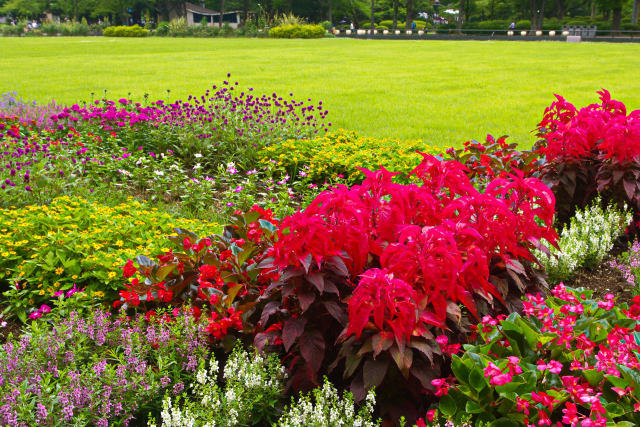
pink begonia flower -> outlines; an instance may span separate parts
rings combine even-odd
[[[503,373],[498,375],[491,377],[490,384],[493,385],[499,386],[504,385],[511,382],[513,377],[509,374],[507,373]]]
[[[485,378],[494,377],[492,376],[498,375],[502,373],[500,369],[492,362],[489,362],[488,366],[484,368],[484,374]]]
[[[558,374],[561,372],[563,366],[560,362],[552,360],[547,364],[544,363],[544,361],[540,360],[536,363],[538,364],[537,368],[539,371],[543,371],[548,369],[551,373]]]
[[[40,306],[39,312],[42,312],[40,313],[45,314],[51,312],[51,308],[48,305],[44,304]]]
[[[36,319],[41,317],[42,315],[42,313],[36,311],[32,313],[28,316],[29,318],[30,319]]]
[[[439,397],[442,396],[447,395],[450,387],[450,384],[448,383],[446,378],[442,378],[438,379],[431,380],[431,384],[437,387],[437,388],[434,394]]]
[[[432,409],[428,411],[427,411],[426,415],[428,420],[431,422],[434,420],[436,411],[434,410],[436,409]]]

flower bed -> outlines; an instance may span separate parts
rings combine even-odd
[[[608,294],[602,301],[590,301],[588,292],[559,287],[545,300],[546,282],[537,257],[562,250],[554,227],[556,196],[567,213],[582,209],[599,181],[604,204],[628,202],[637,215],[636,196],[629,183],[635,172],[638,116],[602,92],[600,103],[579,111],[561,99],[547,111],[539,129],[542,140],[534,151],[522,151],[502,138],[470,143],[436,158],[421,143],[375,140],[344,131],[317,136],[327,114],[322,104],[308,106],[276,95],[258,96],[226,81],[216,92],[182,101],[138,104],[126,99],[55,108],[47,118],[14,104],[2,118],[0,176],[5,184],[0,217],[0,278],[6,315],[23,319],[26,335],[9,337],[0,354],[6,359],[0,391],[6,396],[0,410],[1,423],[11,424],[62,421],[94,424],[144,422],[148,414],[167,425],[215,421],[222,424],[328,425],[335,421],[372,425],[404,419],[410,423],[459,423],[603,425],[608,421],[636,423],[637,330],[638,300],[628,309]],[[588,243],[588,250],[573,257],[591,266],[609,250],[626,214],[593,206],[584,218],[607,217],[612,238],[592,239],[588,232],[572,234],[575,247]],[[226,222],[180,219],[132,199],[119,204],[115,192],[209,218],[212,211]],[[615,264],[635,283],[637,244]],[[37,355],[34,371],[26,369],[26,354]],[[249,357],[241,348],[253,345],[261,353]],[[110,308],[131,316],[117,318],[104,311]],[[303,395],[286,406],[289,395],[300,390]],[[590,194],[577,187],[580,180],[592,186]],[[587,227],[583,216],[568,223]],[[218,359],[225,367],[218,377]]]

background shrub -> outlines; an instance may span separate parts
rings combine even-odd
[[[529,30],[531,27],[531,21],[529,20],[521,20],[516,22],[516,30]]]
[[[144,37],[149,35],[149,30],[145,29],[141,27],[136,24],[132,26],[114,26],[108,27],[103,30],[103,36],[110,37]]]
[[[283,25],[269,29],[269,37],[276,38],[320,38],[324,37],[325,32],[324,28],[318,25]]]

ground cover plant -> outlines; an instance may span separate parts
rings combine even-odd
[[[374,169],[381,166],[394,171],[409,173],[420,159],[418,152],[426,152],[435,153],[440,151],[420,141],[402,141],[361,137],[354,131],[339,130],[318,137],[299,140],[288,140],[267,146],[259,154],[261,164],[267,165],[275,160],[288,171],[291,176],[300,176],[314,183],[332,181],[339,177],[344,179],[344,183],[352,184],[362,181],[362,172],[357,168],[365,168]]]
[[[136,416],[138,420],[159,408],[158,395],[166,390],[176,395],[184,391],[184,384],[193,381],[199,361],[206,357],[209,350],[202,324],[196,322],[190,313],[168,313],[165,319],[159,316],[153,319],[118,317],[99,309],[83,315],[74,310],[53,312],[53,325],[43,321],[34,321],[29,325],[28,334],[9,339],[0,349],[1,371],[0,393],[2,404],[0,408],[0,421],[4,425],[106,425],[122,423],[126,425]]]
[[[478,327],[478,340],[466,346],[463,356],[454,355],[452,362],[453,377],[435,381],[440,399],[438,411],[447,419],[468,421],[470,416],[475,426],[479,422],[498,422],[502,425],[582,425],[603,426],[613,422],[623,425],[637,425],[638,413],[638,335],[640,307],[635,299],[631,307],[616,304],[614,295],[608,295],[602,300],[591,300],[589,291],[570,289],[560,285],[554,288],[550,297],[528,295],[524,302],[524,316],[514,313],[506,317],[484,317]],[[429,415],[433,422],[435,414],[432,410]]]
[[[0,209],[0,288],[3,294],[2,300],[8,313],[23,320],[37,312],[42,304],[49,304],[59,292],[67,292],[71,289],[82,288],[91,296],[103,301],[113,299],[121,287],[121,266],[129,259],[140,253],[151,257],[163,253],[168,243],[166,238],[175,228],[186,227],[204,235],[219,231],[220,225],[199,220],[175,218],[165,212],[152,209],[137,201],[132,200],[112,207],[82,199],[57,198],[47,205]]]
[[[110,99],[130,98],[140,100],[147,92],[151,100],[167,98],[166,91],[170,89],[172,98],[186,100],[189,94],[197,94],[230,72],[238,82],[266,93],[302,95],[330,106],[332,127],[353,130],[365,137],[388,138],[404,141],[421,139],[426,144],[447,148],[471,139],[483,140],[486,134],[509,135],[524,148],[530,147],[537,139],[531,132],[539,120],[540,112],[551,103],[555,92],[578,105],[591,103],[593,91],[605,86],[616,97],[629,105],[640,105],[640,84],[633,71],[640,67],[635,44],[584,44],[456,41],[429,42],[328,39],[306,40],[238,39],[180,39],[151,37],[138,39],[3,38],[1,42],[7,61],[0,66],[0,93],[16,90],[23,98],[46,104],[52,99],[70,105],[81,100],[91,101],[91,91],[101,96],[106,89]],[[48,69],[47,80],[39,77],[40,68]],[[491,102],[491,110],[481,107]]]

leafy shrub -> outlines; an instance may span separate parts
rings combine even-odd
[[[506,318],[485,317],[477,327],[478,339],[474,345],[468,345],[463,356],[453,356],[452,367],[455,379],[436,379],[439,412],[454,421],[472,416],[475,425],[482,422],[508,426],[529,425],[555,425],[561,421],[565,425],[603,425],[613,423],[620,425],[637,425],[640,421],[637,411],[640,383],[637,373],[639,344],[636,340],[640,305],[636,300],[631,308],[616,304],[614,295],[607,295],[604,300],[592,301],[590,291],[581,290],[577,291],[559,285],[552,291],[553,297],[545,298],[529,295],[524,303],[524,318],[514,312]]]
[[[325,32],[324,28],[318,25],[283,25],[269,29],[269,37],[276,38],[320,38],[324,37]]]
[[[614,206],[609,206],[606,211],[601,208],[601,198],[597,198],[585,211],[577,210],[575,216],[571,218],[570,222],[561,232],[557,250],[552,247],[549,255],[537,251],[536,255],[545,268],[552,283],[557,283],[570,278],[576,269],[583,267],[589,269],[597,267],[610,252],[613,247],[615,240],[621,236],[631,221],[633,215],[628,211],[620,211]]]
[[[250,355],[237,346],[227,360],[223,371],[224,387],[218,386],[218,364],[214,357],[209,358],[209,370],[202,359],[191,392],[194,396],[190,398],[184,393],[172,401],[170,393],[165,396],[161,416],[161,425],[165,427],[191,425],[204,425],[233,427],[243,425],[270,425],[275,418],[275,413],[284,388],[283,380],[285,376],[284,369],[275,355],[264,356],[259,354]],[[148,425],[155,425],[155,420],[151,419]]]
[[[104,301],[114,298],[120,286],[120,266],[137,253],[143,253],[151,256],[162,252],[167,243],[164,236],[177,227],[187,227],[205,235],[218,230],[218,225],[202,221],[172,218],[169,214],[160,212],[135,201],[124,203],[114,207],[109,207],[81,199],[57,198],[49,205],[0,210],[0,283],[4,292],[3,302],[11,313],[24,321],[30,311],[51,300],[57,292],[66,291],[77,286],[84,287],[92,297],[95,293]]]
[[[516,22],[516,30],[529,30],[531,27],[531,21],[529,20],[520,20]]]
[[[164,21],[160,21],[162,22],[159,22],[155,31],[154,34],[164,36],[169,34],[170,28],[169,22]]]
[[[5,36],[19,36],[23,34],[26,26],[25,22],[24,25],[20,25],[20,23],[16,24],[18,25],[3,25],[0,27],[2,31],[2,35]]]
[[[332,23],[328,21],[324,21],[319,24],[325,31],[327,31],[331,30],[332,26]]]
[[[264,148],[259,154],[260,164],[266,166],[273,160],[277,161],[283,167],[294,177],[302,176],[315,183],[321,183],[334,180],[341,174],[347,183],[354,183],[362,181],[362,175],[357,166],[374,169],[380,166],[393,170],[408,173],[422,157],[415,151],[436,153],[436,148],[429,146],[420,140],[408,141],[403,141],[363,137],[352,131],[339,130],[334,133],[329,133],[321,137],[310,139],[288,139]]]
[[[177,236],[168,238],[179,248],[176,252],[168,248],[165,254],[158,256],[158,264],[145,256],[136,257],[138,268],[129,260],[123,268],[123,276],[130,280],[120,292],[120,299],[113,305],[153,312],[169,303],[175,306],[189,301],[199,313],[202,309],[212,312],[207,329],[214,339],[221,340],[233,337],[232,330],[242,331],[245,327],[240,316],[254,305],[257,298],[264,291],[265,279],[257,280],[261,271],[256,267],[265,257],[266,251],[273,243],[278,222],[271,213],[256,206],[245,214],[238,213],[223,234],[200,239],[195,233],[176,228]],[[227,339],[223,344],[228,350],[232,342]]]
[[[278,277],[262,295],[255,317],[261,330],[253,341],[258,348],[284,348],[294,389],[312,388],[319,373],[338,369],[348,381],[357,401],[363,399],[366,389],[377,386],[386,412],[396,405],[403,405],[408,417],[416,418],[415,406],[422,388],[431,388],[430,381],[444,365],[440,348],[433,339],[438,329],[448,329],[452,338],[459,341],[465,333],[468,315],[480,317],[498,307],[492,307],[494,301],[501,301],[511,309],[516,308],[526,283],[538,283],[534,272],[526,267],[533,241],[544,237],[554,241],[553,220],[553,196],[546,186],[536,179],[513,176],[494,180],[483,194],[478,192],[464,174],[462,164],[453,161],[443,162],[424,154],[424,160],[413,172],[422,182],[422,186],[392,184],[393,174],[383,169],[373,172],[363,169],[367,177],[361,186],[341,186],[321,194],[304,210],[282,220],[277,240],[270,251],[272,265],[262,262],[263,268]],[[458,304],[462,304],[469,314],[463,315]]]
[[[90,28],[85,19],[83,22],[65,22],[61,24],[61,32],[63,36],[87,36],[90,32]]]
[[[170,36],[174,37],[181,36],[186,36],[188,27],[187,21],[185,17],[179,17],[173,19],[169,22],[168,27],[169,31],[168,32]]]
[[[375,403],[375,395],[372,389],[368,393],[364,405],[356,412],[352,395],[345,391],[341,397],[333,385],[325,378],[324,385],[313,390],[310,394],[301,396],[297,401],[292,400],[291,406],[286,409],[278,421],[278,427],[318,427],[338,425],[370,427],[376,426],[380,423],[372,420]]]
[[[518,151],[516,143],[507,144],[505,135],[497,139],[487,134],[486,142],[470,141],[465,142],[462,148],[457,149],[451,148],[446,151],[446,157],[464,164],[467,169],[466,174],[475,186],[484,189],[489,182],[505,173],[513,173],[528,177],[534,176],[542,164],[539,153],[531,151]]]
[[[425,21],[417,20],[413,20],[416,24],[416,30],[424,30],[427,26]],[[391,20],[382,20],[380,23],[381,26],[387,27],[387,29],[393,29],[393,21]],[[405,22],[398,20],[396,26],[397,24],[397,29],[403,30],[406,26]]]
[[[542,168],[542,179],[553,191],[558,201],[557,210],[560,221],[566,222],[576,208],[583,208],[600,193],[605,204],[612,202],[620,206],[626,203],[636,214],[640,213],[640,188],[637,183],[640,172],[640,110],[636,110],[628,114],[623,103],[612,99],[608,91],[602,90],[599,92],[601,103],[590,105],[578,111],[575,107],[560,96],[556,95],[557,101],[545,110],[544,117],[538,126],[539,136],[543,137],[538,143],[538,151],[544,155],[545,162]]]
[[[485,20],[487,21],[482,21],[474,23],[467,24],[472,28],[491,30],[503,30],[508,29],[511,21],[505,20]]]
[[[62,32],[62,29],[60,24],[55,22],[47,22],[43,24],[41,28],[42,28],[43,33],[48,34],[46,35],[52,36],[56,35]]]
[[[32,322],[24,335],[9,339],[0,350],[0,398],[3,403],[0,420],[3,425],[55,425],[59,424],[94,425],[107,425],[111,423],[128,423],[133,418],[140,419],[150,410],[158,410],[158,394],[165,390],[178,394],[184,389],[184,383],[193,379],[199,361],[207,356],[208,348],[202,325],[195,321],[190,313],[178,313],[174,316],[159,316],[148,322],[142,317],[132,319],[122,316],[117,318],[99,309],[84,318],[75,313],[50,319],[52,324],[42,321]]]
[[[544,31],[555,30],[561,30],[562,26],[562,25],[559,19],[555,18],[545,18],[543,21],[542,28]]]
[[[141,27],[136,24],[132,26],[116,26],[108,27],[103,30],[103,36],[110,37],[144,37],[149,35],[149,30]]]

